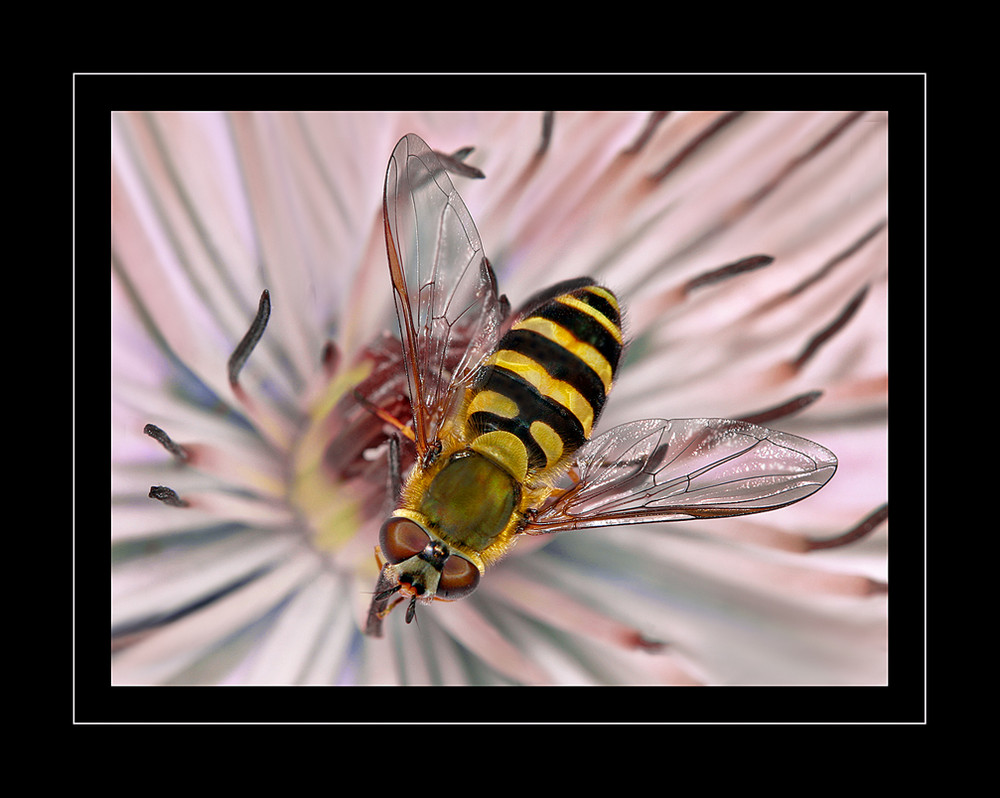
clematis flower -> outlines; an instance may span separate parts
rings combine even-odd
[[[112,680],[114,684],[531,684],[884,684],[886,677],[887,318],[886,115],[877,113],[674,113],[516,113],[119,113],[112,119]],[[391,613],[381,640],[362,633],[378,570],[373,551],[387,506],[389,428],[356,399],[359,394],[406,418],[407,405],[383,239],[381,194],[387,159],[397,139],[410,131],[453,160],[453,180],[476,222],[502,291],[515,306],[545,285],[586,274],[613,288],[626,308],[627,355],[597,431],[639,418],[740,417],[818,441],[838,454],[839,472],[823,490],[792,507],[749,517],[587,530],[521,541],[468,598],[422,608],[414,625]]]

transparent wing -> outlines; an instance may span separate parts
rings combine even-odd
[[[535,534],[610,525],[731,516],[777,509],[803,499],[821,488],[834,474],[838,462],[832,452],[808,440],[744,422],[720,419],[649,420],[624,423],[593,439],[581,449],[574,467],[566,477],[565,492],[538,514],[523,532]]]
[[[418,454],[422,455],[432,446],[444,421],[449,417],[481,359],[495,344],[500,315],[494,275],[484,254],[481,241],[471,216],[436,154],[418,137],[410,133],[399,141],[390,158],[386,173],[383,208],[388,261],[403,345]]]

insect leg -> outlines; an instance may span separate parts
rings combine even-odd
[[[383,421],[392,426],[412,441],[416,440],[413,428],[400,421],[383,409],[377,406],[355,389],[353,394],[356,401],[371,413]]]
[[[387,513],[391,513],[398,505],[398,501],[402,490],[402,470],[400,458],[399,439],[394,434],[388,441],[387,465],[388,469],[387,502],[391,505],[387,507]]]

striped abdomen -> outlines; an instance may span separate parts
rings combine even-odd
[[[545,301],[514,324],[499,342],[496,352],[482,365],[468,410],[467,423],[470,434],[476,436],[470,447],[502,462],[516,477],[524,478],[523,470],[539,470],[553,466],[574,453],[590,436],[612,384],[622,348],[621,324],[617,300],[609,290],[590,283]]]

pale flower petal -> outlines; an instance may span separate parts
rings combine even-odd
[[[504,685],[707,684],[880,685],[887,679],[887,116],[883,113],[557,113],[550,129],[529,113],[114,113],[112,117],[112,679],[114,684]],[[388,276],[382,216],[382,186],[389,152],[410,131],[444,154],[474,146],[465,161],[486,177],[452,176],[481,234],[500,287],[515,307],[542,286],[586,274],[610,285],[623,300],[629,349],[597,432],[639,418],[769,418],[766,425],[817,441],[838,454],[839,472],[823,490],[791,508],[749,517],[580,531],[523,540],[468,599],[420,607],[413,625],[391,612],[381,640],[362,635],[378,569],[373,552],[388,501],[386,426],[351,398],[361,385],[407,407]],[[237,376],[227,371],[230,357],[264,305],[270,310],[263,335]]]

